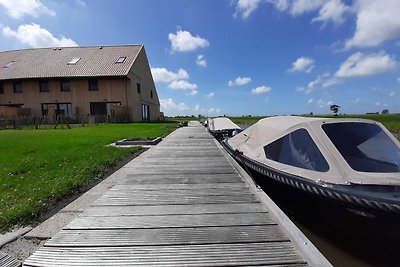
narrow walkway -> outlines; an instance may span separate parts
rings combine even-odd
[[[155,147],[150,149],[118,171],[115,177],[115,185],[89,208],[52,238],[40,249],[27,259],[24,266],[203,266],[220,266],[285,265],[298,266],[313,265],[291,240],[282,228],[275,216],[264,207],[243,177],[228,159],[222,149],[202,126],[196,124],[189,127],[178,129]]]

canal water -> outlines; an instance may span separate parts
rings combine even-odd
[[[265,178],[252,174],[256,181],[261,187],[299,228],[325,256],[334,266],[400,266],[400,218],[365,217],[327,200],[309,194],[301,193],[297,193],[285,186],[276,182],[268,181]]]
[[[334,266],[400,266],[400,218],[376,218],[362,216],[335,203],[309,195],[303,193],[299,194],[276,182],[268,181],[264,178],[253,173],[252,175],[255,180],[261,187],[299,228],[324,255]],[[244,129],[250,125],[240,125]]]

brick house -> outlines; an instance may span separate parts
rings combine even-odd
[[[68,117],[83,116],[111,115],[114,110],[123,108],[127,111],[130,121],[155,121],[160,119],[160,105],[157,93],[143,45],[126,45],[122,46],[109,46],[75,47],[28,49],[0,52],[0,106],[23,108],[30,111],[31,116],[44,116],[52,114],[60,114]]]

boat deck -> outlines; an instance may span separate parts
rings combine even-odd
[[[251,181],[203,127],[198,124],[191,124],[191,127],[180,128],[171,134],[160,143],[126,165],[113,175],[114,186],[96,201],[84,212],[60,231],[24,262],[24,266],[248,266],[283,265],[300,266],[313,265],[325,266],[329,264],[326,260],[293,225],[288,225],[287,218],[279,215],[264,204],[266,196],[261,196]]]

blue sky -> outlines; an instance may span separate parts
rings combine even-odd
[[[400,112],[400,15],[400,0],[169,0],[72,0],[66,1],[44,0],[0,0],[0,51],[37,47],[143,44],[146,50],[161,103],[161,109],[167,115],[258,115],[303,114],[307,113],[324,114],[330,113],[329,106],[334,103],[341,106],[340,112],[350,114],[382,111],[387,108],[391,113]]]

